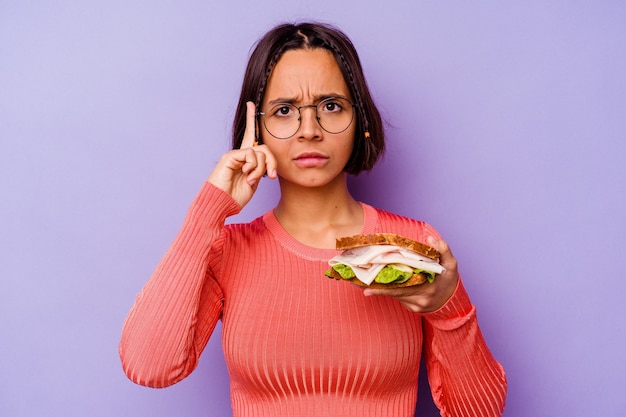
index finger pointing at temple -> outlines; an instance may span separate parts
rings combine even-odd
[[[254,147],[256,140],[255,133],[256,135],[256,127],[255,123],[256,115],[255,116],[256,111],[254,103],[250,101],[246,102],[247,109],[246,114],[246,126],[243,137],[240,149],[249,148]]]

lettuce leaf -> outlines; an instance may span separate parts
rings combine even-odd
[[[378,283],[386,284],[393,283],[402,283],[408,280],[413,274],[412,272],[408,272],[397,269],[390,265],[387,265],[382,269],[376,277],[374,281]]]
[[[379,273],[375,279],[375,282],[384,284],[395,283],[402,283],[407,281],[414,274],[420,273],[425,275],[429,283],[433,283],[436,274],[430,271],[426,271],[421,269],[415,269],[411,272],[403,271],[395,268],[391,265],[386,265]],[[354,272],[350,266],[343,264],[335,264],[324,273],[328,277],[333,277],[331,270],[335,270],[342,278],[347,280],[349,279],[356,278]]]
[[[329,277],[332,277],[331,269],[333,269],[344,279],[350,279],[355,277],[355,276],[354,272],[350,266],[343,264],[335,264],[327,271],[326,271],[325,275]]]

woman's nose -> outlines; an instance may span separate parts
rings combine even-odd
[[[317,118],[317,112],[315,106],[303,106],[299,109],[300,113],[300,127],[298,133],[298,138],[309,139],[317,139],[321,137],[321,127]]]

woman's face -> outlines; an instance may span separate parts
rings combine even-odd
[[[262,119],[258,127],[263,141],[275,156],[278,164],[277,172],[281,180],[305,187],[318,187],[328,185],[341,174],[351,154],[353,148],[356,123],[354,119],[347,129],[339,133],[329,133],[322,129],[316,118],[315,107],[300,108],[301,116],[300,126],[294,135],[287,139],[277,139],[268,132]],[[290,50],[284,53],[275,66],[269,78],[264,98],[260,110],[264,112],[277,103],[288,103],[298,106],[316,105],[322,100],[329,97],[342,97],[352,101],[348,86],[332,53],[325,49]]]

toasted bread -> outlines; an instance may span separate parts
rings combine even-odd
[[[336,250],[345,250],[364,246],[375,245],[393,245],[405,248],[425,257],[435,260],[439,259],[440,255],[438,251],[429,246],[399,235],[388,233],[379,233],[375,234],[365,234],[336,238]],[[385,284],[388,289],[388,284]]]

